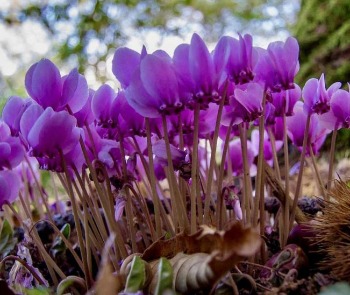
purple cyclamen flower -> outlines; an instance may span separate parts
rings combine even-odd
[[[228,160],[231,164],[233,175],[237,176],[242,174],[243,172],[243,159],[241,143],[240,139],[233,139],[235,140],[231,141],[229,145]],[[247,159],[250,171],[250,176],[255,176],[256,172],[256,167],[253,163],[255,156],[254,150],[252,146],[251,141],[247,140]]]
[[[50,107],[44,110],[36,105],[31,105],[23,115],[20,123],[22,135],[27,142],[30,149],[31,154],[37,158],[40,164],[40,168],[57,171],[62,171],[60,151],[65,155],[72,151],[78,143],[79,138],[81,134],[81,129],[76,126],[76,119],[65,111],[56,112]]]
[[[214,51],[214,60],[216,68],[219,73],[223,70],[227,73],[228,78],[235,84],[242,84],[247,83],[253,80],[254,76],[253,70],[258,57],[256,51],[252,45],[252,36],[247,34],[243,36],[239,35],[239,40],[228,36],[225,36],[220,39]]]
[[[93,95],[94,97],[95,91],[91,89],[89,89],[89,95],[87,100],[84,106],[77,112],[72,115],[77,119],[77,125],[78,127],[82,127],[86,125],[90,125],[94,120],[94,115],[91,108],[92,100]]]
[[[175,48],[173,59],[173,63],[176,73],[178,80],[180,97],[182,97],[185,101],[189,101],[195,91],[195,84],[192,78],[190,71],[189,55],[190,49],[190,44],[181,44]]]
[[[303,89],[302,93],[304,100],[304,109],[307,114],[317,113],[318,114],[322,114],[328,112],[330,109],[330,101],[332,94],[336,91],[341,87],[341,83],[339,82],[334,83],[326,90],[324,74],[322,74],[319,80],[313,78],[308,80],[305,85]]]
[[[141,59],[141,54],[135,51],[125,47],[121,47],[116,50],[112,63],[112,69],[113,73],[120,83],[125,90],[129,85],[132,79],[135,70],[139,67]]]
[[[76,69],[72,70],[67,76],[61,77],[59,70],[49,59],[44,59],[32,65],[26,74],[25,81],[25,85],[29,96],[45,109],[49,107],[56,111],[62,110],[68,106],[73,113],[78,112],[85,104],[88,97],[88,88],[86,80],[82,75],[80,75]]]
[[[116,141],[107,139],[102,139],[101,142],[101,149],[97,151],[98,153],[98,158],[105,166],[109,175],[109,176],[118,175],[122,175],[121,167],[122,165],[122,158],[120,149],[120,145]]]
[[[22,161],[14,170],[20,178],[22,183],[27,183],[31,185],[35,184],[35,178],[40,179],[39,169],[38,165],[38,161],[34,158],[29,158],[28,160],[30,164],[28,165],[27,161]],[[34,172],[34,177],[32,172],[32,171]],[[30,165],[31,167],[28,166]]]
[[[333,94],[330,100],[330,111],[321,115],[320,119],[323,125],[327,128],[331,130],[343,128],[350,128],[350,93],[342,89],[337,89]]]
[[[294,116],[287,117],[287,129],[288,135],[292,142],[296,146],[301,150],[303,145],[303,141],[305,132],[307,117],[308,116],[304,111],[304,102],[298,101],[295,105],[293,112],[294,112]],[[324,141],[327,135],[330,131],[325,128],[320,124],[318,115],[312,113],[310,120],[310,124],[308,136],[307,140],[312,149],[315,154],[318,152]],[[310,149],[307,145],[306,153],[310,156]]]
[[[14,168],[20,164],[24,157],[24,149],[18,137],[12,137],[10,129],[5,122],[0,122],[0,170],[3,170],[5,168],[10,169]]]
[[[0,209],[1,211],[3,205],[7,202],[12,203],[18,196],[19,191],[20,187],[20,180],[18,176],[14,171],[4,170],[0,172]]]
[[[116,128],[118,121],[119,111],[116,105],[116,101],[117,95],[115,91],[108,85],[104,84],[95,92],[92,99],[92,103],[91,108],[97,122],[97,124],[105,128],[111,127],[112,128]]]
[[[157,52],[153,54],[147,54],[141,61],[140,66],[133,75],[133,79],[126,90],[126,97],[129,104],[136,112],[145,117],[154,118],[160,117],[163,115],[169,115],[179,113],[184,107],[185,102],[180,99],[178,81],[174,67],[169,56],[165,56],[164,53]]]
[[[239,86],[241,87],[234,90],[234,95],[235,99],[244,107],[246,111],[242,116],[243,121],[248,122],[252,121],[261,116],[263,110],[262,103],[264,94],[264,90],[262,86],[257,83],[250,83]]]
[[[264,158],[269,165],[272,166],[273,164],[273,152],[271,142],[267,132],[265,130],[264,133],[264,139],[263,148]],[[254,149],[255,155],[258,155],[259,151],[259,131],[256,129],[252,131],[251,136],[252,148]],[[275,147],[277,153],[283,146],[283,141],[281,140],[276,140],[275,143]]]
[[[145,118],[136,112],[129,104],[123,91],[120,91],[117,96],[116,109],[117,107],[120,115],[119,118],[119,131],[125,136],[135,136],[133,135],[142,136],[146,136],[145,123]]]
[[[20,129],[20,121],[23,114],[26,109],[33,103],[31,99],[23,99],[19,97],[15,96],[11,96],[8,100],[5,105],[2,114],[2,118],[6,124],[10,127],[12,136],[13,135],[17,137]]]
[[[170,150],[172,158],[173,165],[175,170],[177,170],[181,168],[184,164],[188,164],[188,155],[186,151],[183,151],[179,149],[172,145],[170,145]],[[159,140],[153,144],[152,147],[154,155],[161,161],[163,162],[164,166],[167,166],[168,164],[166,149],[166,145],[164,140]]]
[[[299,69],[299,63],[298,59],[299,51],[299,46],[297,40],[290,36],[284,43],[279,41],[270,43],[266,51],[262,50],[259,51],[260,55],[255,69],[257,81],[263,83],[266,89],[268,89],[272,92],[280,92],[281,90],[294,89],[294,78]]]
[[[194,83],[194,87],[193,100],[202,104],[206,105],[210,102],[217,101],[220,99],[218,92],[218,75],[216,71],[214,63],[213,58],[204,42],[198,34],[193,34],[190,45],[189,50],[189,71],[192,79]]]
[[[282,92],[271,93],[272,103],[274,105],[275,109],[274,113],[275,117],[283,117],[283,113],[287,116],[291,116],[293,113],[293,109],[296,102],[300,99],[301,95],[301,90],[299,86],[295,84],[294,89],[284,90],[280,91]]]

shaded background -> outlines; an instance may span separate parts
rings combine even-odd
[[[143,43],[150,52],[161,47],[171,55],[175,47],[182,42],[189,42],[193,32],[199,33],[213,47],[221,35],[226,34],[237,37],[237,32],[253,34],[254,45],[265,47],[270,41],[284,40],[290,35],[297,37],[300,45],[300,58],[301,68],[296,80],[302,87],[307,78],[320,76],[322,72],[326,73],[327,85],[340,80],[345,86],[350,76],[350,0],[272,0],[268,1],[254,0],[180,0],[146,0],[142,1],[128,0],[115,1],[111,0],[83,0],[79,1],[61,0],[44,1],[40,0],[0,0],[0,99],[1,105],[11,95],[26,96],[24,85],[24,74],[31,64],[44,57],[52,59],[60,68],[64,74],[76,66],[82,74],[86,75],[89,85],[94,88],[105,82],[116,88],[118,84],[111,72],[111,62],[115,49],[120,46],[128,46],[140,52]]]

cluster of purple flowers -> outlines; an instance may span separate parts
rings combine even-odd
[[[4,108],[0,128],[0,204],[16,199],[19,188],[19,179],[12,170],[22,161],[25,153],[37,160],[41,169],[63,172],[65,162],[73,178],[75,172],[81,173],[87,166],[86,161],[98,160],[104,164],[110,176],[124,181],[143,179],[147,168],[141,158],[147,162],[147,120],[153,148],[155,173],[159,180],[165,177],[164,168],[167,164],[167,159],[162,119],[166,118],[174,170],[180,170],[191,163],[194,125],[198,124],[198,139],[209,140],[213,135],[219,108],[223,108],[219,135],[225,140],[227,131],[231,132],[227,165],[235,175],[241,174],[243,169],[242,152],[238,125],[246,129],[255,127],[259,117],[264,114],[266,131],[264,137],[264,157],[272,165],[272,141],[276,150],[282,148],[283,130],[283,118],[286,117],[288,135],[293,144],[302,149],[304,132],[308,132],[308,154],[311,148],[316,154],[330,130],[350,126],[350,93],[342,89],[339,82],[326,89],[324,75],[319,79],[310,79],[302,89],[293,82],[299,68],[299,48],[296,39],[290,37],[284,42],[273,42],[265,49],[253,47],[252,37],[248,35],[241,36],[237,39],[225,36],[221,38],[212,53],[198,35],[194,34],[189,44],[179,44],[172,57],[161,49],[149,54],[144,47],[140,54],[128,48],[120,48],[116,50],[113,61],[113,72],[122,87],[116,92],[108,85],[103,85],[95,91],[89,88],[85,78],[75,70],[62,77],[57,67],[49,59],[43,59],[30,67],[26,75],[25,84],[29,98],[10,97]],[[254,160],[258,153],[259,133],[255,129],[247,143],[249,165],[254,176]],[[200,165],[204,167],[205,163],[206,151],[198,153]],[[310,117],[310,129],[305,131],[306,121]],[[200,109],[197,123],[195,121],[195,111]],[[87,154],[83,154],[81,145],[85,145]]]

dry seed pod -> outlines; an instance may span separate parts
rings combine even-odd
[[[324,203],[323,215],[316,218],[314,223],[311,224],[315,231],[316,235],[315,240],[320,249],[320,257],[323,257],[320,263],[321,267],[330,271],[338,280],[350,281],[350,258],[349,254],[350,250],[350,188],[346,182],[342,181],[335,181],[334,187],[330,192],[330,201]]]

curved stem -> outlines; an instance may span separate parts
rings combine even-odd
[[[34,267],[30,265],[24,260],[14,255],[7,255],[0,263],[0,269],[2,269],[3,264],[8,260],[15,260],[22,264],[33,276],[39,283],[40,285],[47,286],[47,282],[44,281],[37,273]]]

